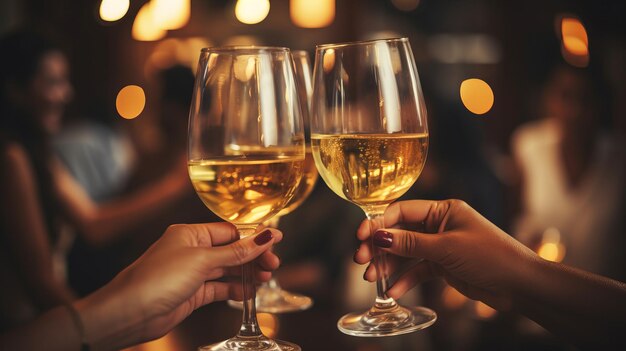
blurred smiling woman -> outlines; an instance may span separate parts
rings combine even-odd
[[[50,308],[73,300],[74,296],[64,279],[65,254],[73,240],[62,227],[65,222],[73,225],[89,244],[102,245],[115,239],[125,231],[132,229],[142,221],[158,214],[170,202],[183,194],[188,182],[184,167],[126,198],[99,205],[95,204],[54,155],[51,146],[51,137],[60,129],[63,113],[73,94],[73,89],[69,81],[69,65],[61,50],[37,34],[25,32],[17,32],[0,39],[0,152],[0,286],[0,331],[22,323]]]

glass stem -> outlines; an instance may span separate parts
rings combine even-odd
[[[278,229],[281,217],[280,215],[277,215],[263,223],[268,227],[274,228]],[[269,282],[263,284],[272,289],[280,289],[280,287],[277,280],[273,275]],[[274,249],[273,245],[270,249],[270,250],[274,251]]]
[[[254,282],[254,274],[255,262],[253,261],[242,265],[243,307],[243,315],[242,324],[238,336],[243,337],[253,337],[262,335],[256,316],[256,306],[255,302],[256,294],[256,290]],[[240,239],[242,239],[255,233],[256,226],[237,226]]]
[[[384,228],[384,212],[388,205],[380,205],[380,206],[365,208],[364,210],[368,220],[370,221],[371,234],[370,243],[374,257],[374,261],[377,274],[377,282],[376,280],[377,294],[374,309],[381,310],[391,309],[397,306],[397,304],[394,299],[387,296],[386,292],[389,288],[386,256],[386,252],[380,249],[373,244],[373,235],[375,231]]]

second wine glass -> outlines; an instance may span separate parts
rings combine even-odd
[[[201,53],[191,107],[189,129],[189,174],[196,192],[207,207],[223,219],[235,225],[241,238],[253,235],[260,223],[270,219],[284,208],[293,196],[300,182],[303,170],[305,147],[301,110],[294,77],[292,59],[289,49],[272,47],[226,47],[205,49]],[[268,338],[261,332],[256,316],[253,260],[242,267],[243,303],[243,322],[237,335],[221,343],[202,347],[201,350],[222,351],[252,351],[256,350],[285,351],[300,351],[297,345]]]
[[[428,132],[425,107],[414,59],[407,38],[337,44],[317,45],[314,72],[314,92],[312,102],[311,136],[313,155],[320,174],[331,190],[344,199],[360,207],[370,221],[372,233],[377,229],[384,228],[384,213],[389,204],[407,192],[419,176],[425,163],[428,146]],[[350,313],[338,320],[338,328],[346,334],[365,337],[400,335],[428,327],[436,321],[436,315],[432,310],[422,307],[404,307],[385,294],[389,286],[385,252],[372,245],[377,276],[377,295],[374,306],[364,313]]]
[[[313,305],[313,301],[310,297],[282,289],[277,279],[273,277],[269,282],[261,284],[256,293],[256,304],[258,312],[277,313],[283,313],[300,311],[308,309]],[[299,186],[289,203],[275,216],[264,224],[268,226],[278,228],[281,218],[289,214],[298,208],[309,196],[312,192],[318,179],[318,173],[311,153],[310,140],[307,140],[306,152],[303,176]],[[303,117],[306,132],[305,136],[309,136],[308,127],[312,91],[311,66],[308,53],[302,50],[293,50],[292,52],[298,93],[302,107]],[[239,301],[229,300],[228,304],[232,307],[239,309],[243,308],[243,303]]]

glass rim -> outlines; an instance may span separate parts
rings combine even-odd
[[[219,53],[249,52],[261,52],[265,51],[272,52],[283,52],[287,53],[292,51],[288,47],[272,46],[243,45],[235,45],[231,46],[222,46],[206,47],[201,49],[201,53],[208,53],[212,52]]]
[[[334,43],[320,44],[316,45],[316,51],[321,49],[338,48],[360,45],[367,45],[376,43],[381,42],[387,43],[396,42],[408,42],[408,37],[398,37],[396,38],[376,39],[357,41],[353,41],[341,43]]]

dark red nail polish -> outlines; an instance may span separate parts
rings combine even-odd
[[[382,230],[376,231],[373,237],[373,244],[376,246],[383,248],[390,248],[392,245],[393,240],[393,236],[392,233]]]
[[[363,280],[368,281],[367,277],[367,273],[370,269],[372,265],[372,263],[368,264],[363,274]]]
[[[254,239],[255,243],[260,246],[265,244],[269,242],[273,237],[271,230],[267,229],[266,230],[257,235]]]

